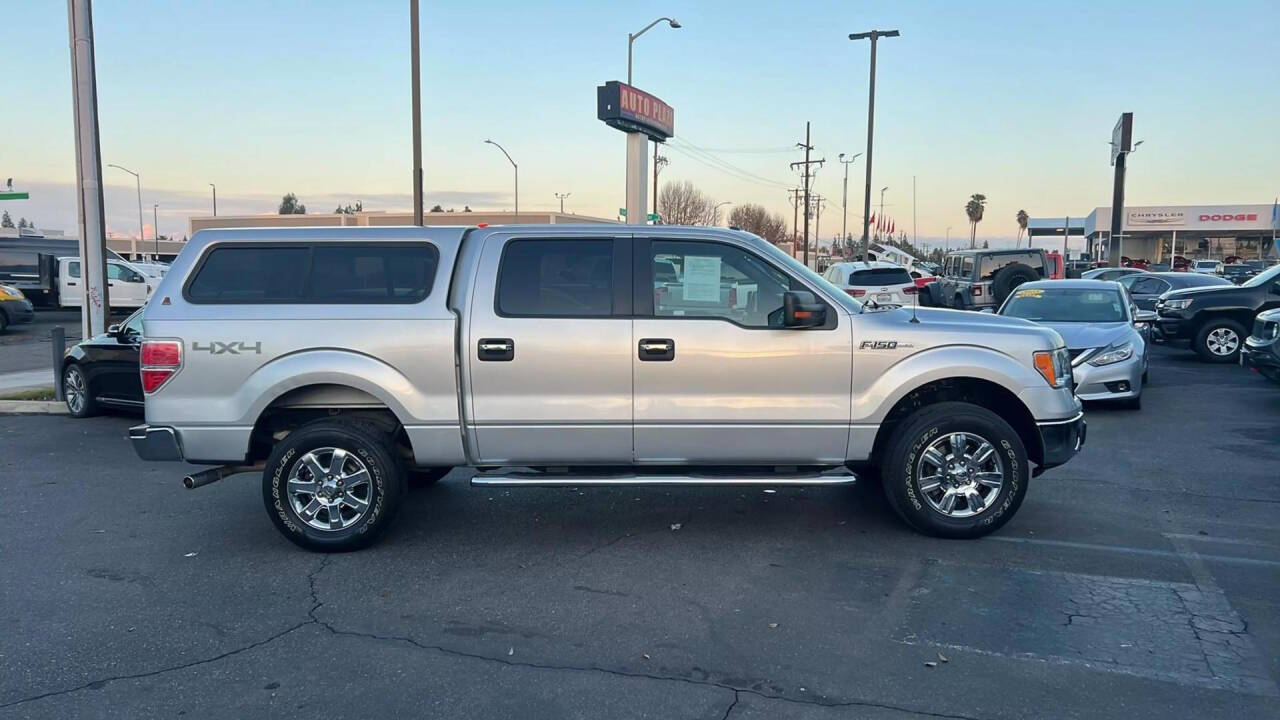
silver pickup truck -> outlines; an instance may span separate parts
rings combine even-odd
[[[432,482],[458,466],[475,468],[471,485],[567,487],[630,485],[835,485],[878,474],[893,509],[914,528],[937,537],[977,537],[1004,525],[1024,500],[1030,478],[1078,453],[1086,430],[1064,343],[1055,332],[1021,320],[948,310],[864,306],[771,245],[750,233],[709,227],[554,226],[370,227],[211,230],[196,233],[158,287],[145,314],[141,361],[147,424],[130,429],[131,441],[141,458],[215,465],[183,479],[192,488],[238,473],[259,470],[267,513],[285,537],[308,549],[337,552],[369,545],[392,521],[410,482]]]

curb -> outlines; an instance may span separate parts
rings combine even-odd
[[[66,405],[62,402],[54,401],[0,400],[0,415],[7,414],[24,414],[65,415],[69,414]]]

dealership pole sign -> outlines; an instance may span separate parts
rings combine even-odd
[[[625,132],[639,132],[656,142],[663,142],[674,135],[674,111],[672,107],[653,95],[621,82],[611,81],[597,87],[597,118],[610,126]]]
[[[674,112],[671,106],[654,96],[625,83],[610,81],[597,87],[597,118],[611,127],[625,132],[627,137],[625,218],[628,224],[643,224],[649,213],[649,205],[647,196],[648,140],[660,143],[674,136]]]

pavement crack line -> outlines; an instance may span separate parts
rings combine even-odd
[[[801,699],[766,693],[750,688],[742,688],[708,680],[697,680],[684,677],[627,671],[595,666],[579,666],[529,662],[503,657],[496,657],[435,645],[426,644],[409,637],[384,635],[338,629],[325,621],[318,621],[319,625],[333,634],[367,639],[382,642],[402,643],[421,649],[446,655],[514,667],[566,672],[599,673],[618,677],[680,683],[697,686],[718,688],[733,693],[734,697],[730,710],[736,705],[742,692],[765,699],[804,705],[839,708],[844,707],[864,707],[898,711],[927,717],[942,718],[949,720],[983,720],[974,716],[934,712],[899,705],[863,700],[836,701],[826,702],[815,699]]]
[[[731,714],[740,700],[740,692],[735,690],[734,693],[732,702],[730,703],[721,719],[722,720],[728,720]]]
[[[318,575],[327,568],[331,556],[326,554],[316,568],[307,575],[309,594],[312,604],[307,613],[309,620],[295,624],[286,629],[261,640],[224,652],[214,656],[144,672],[112,676],[87,682],[75,687],[43,693],[0,704],[0,709],[12,707],[48,698],[71,694],[87,689],[99,689],[115,681],[146,678],[216,662],[266,645],[304,627],[315,624],[322,624],[314,614],[324,604],[319,601],[316,586]]]

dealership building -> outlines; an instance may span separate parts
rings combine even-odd
[[[1221,259],[1232,256],[1273,259],[1278,258],[1272,204],[1231,204],[1227,205],[1137,206],[1123,208],[1122,232],[1117,235],[1121,256],[1156,263],[1166,263],[1175,254],[1194,259],[1204,258]],[[1095,259],[1106,260],[1111,232],[1112,209],[1099,206],[1081,220],[1071,219],[1067,231],[1072,238],[1072,247],[1080,247],[1075,237],[1082,237],[1084,249]],[[1065,218],[1036,218],[1028,225],[1033,229],[1032,236],[1056,236],[1061,241]]]

